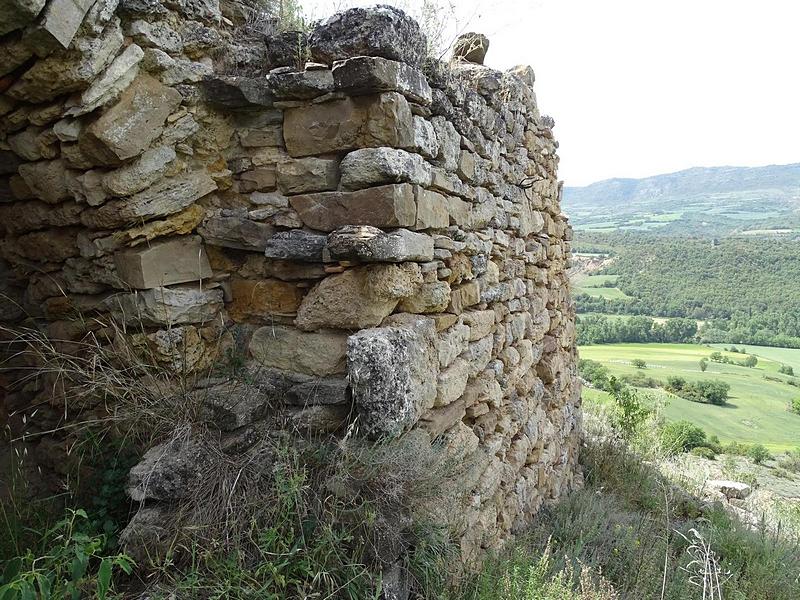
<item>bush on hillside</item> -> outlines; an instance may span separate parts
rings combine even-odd
[[[708,460],[715,460],[716,454],[712,449],[707,446],[700,446],[693,448],[690,452],[691,454]]]
[[[730,388],[730,385],[722,381],[716,380],[702,380],[694,382],[688,382],[684,378],[676,376],[668,377],[666,390],[685,399],[696,402],[718,405],[724,405],[727,401]]]
[[[661,433],[662,442],[666,450],[671,453],[683,452],[687,452],[697,447],[705,445],[706,441],[706,434],[703,429],[686,420],[675,421],[664,426]]]
[[[794,376],[794,372],[792,367],[788,365],[781,365],[779,368],[778,372],[785,375]]]
[[[636,358],[631,361],[631,365],[638,369],[644,369],[648,366],[647,365],[645,360],[638,358]]]
[[[790,403],[790,408],[789,406],[790,411],[796,414],[800,414],[800,397],[795,397]]]
[[[759,444],[753,444],[749,449],[747,453],[747,457],[751,459],[754,463],[758,465],[762,464],[768,460],[771,459],[771,455],[767,449],[763,445]]]

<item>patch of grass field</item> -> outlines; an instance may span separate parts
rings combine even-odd
[[[628,299],[630,297],[616,287],[602,287],[607,283],[616,283],[618,275],[579,275],[573,279],[573,283],[576,293],[584,293],[594,297],[601,297],[611,299]]]
[[[800,349],[796,349],[747,345],[738,345],[737,348],[745,348],[747,352],[766,359],[790,366],[794,369],[798,376],[800,376]],[[711,344],[716,349],[722,350],[725,346],[730,347],[730,344]]]
[[[748,443],[760,443],[774,451],[782,451],[800,446],[800,416],[789,412],[786,408],[791,399],[800,396],[800,389],[779,381],[766,380],[764,376],[776,377],[781,364],[791,363],[762,355],[756,368],[709,362],[705,374],[699,368],[700,359],[708,356],[717,348],[688,344],[609,344],[580,347],[580,356],[604,364],[614,376],[639,373],[664,381],[670,376],[680,376],[689,381],[716,379],[724,381],[731,386],[729,404],[723,407],[692,402],[660,390],[648,390],[651,394],[666,401],[665,416],[668,420],[687,419],[702,427],[711,435],[717,435],[723,441],[738,441]],[[634,358],[644,359],[648,367],[644,370],[637,369],[630,364]],[[603,401],[604,393],[594,390],[586,390],[587,397]],[[745,356],[741,354],[722,352],[734,360],[742,360]],[[773,347],[776,356],[785,357],[787,350]]]

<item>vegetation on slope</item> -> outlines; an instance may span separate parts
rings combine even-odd
[[[576,295],[579,311],[686,318],[707,321],[701,331],[701,338],[706,342],[742,343],[800,348],[800,254],[795,241],[740,238],[726,238],[713,243],[708,240],[683,238],[660,238],[638,234],[592,235],[580,236],[577,247],[602,248],[613,253],[615,260],[602,271],[606,275],[616,275],[615,284],[629,299],[591,297],[580,293]]]

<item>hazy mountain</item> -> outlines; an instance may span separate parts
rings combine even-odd
[[[760,167],[725,167],[697,168],[639,179],[610,179],[582,187],[564,187],[564,208],[578,229],[608,230],[615,229],[640,229],[671,233],[736,233],[767,229],[800,229],[800,163]]]

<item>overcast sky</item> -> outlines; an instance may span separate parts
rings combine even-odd
[[[554,117],[561,158],[560,177],[570,185],[581,185],[612,177],[641,177],[697,166],[737,165],[746,166],[800,162],[800,0],[453,0],[458,28],[471,19],[467,29],[486,33],[492,40],[485,64],[502,69],[521,63],[532,65],[537,75],[536,90],[541,111]],[[309,0],[316,17],[330,12],[339,0]],[[419,5],[422,0],[399,0],[405,5]],[[347,5],[368,5],[376,2],[347,1]],[[434,0],[444,5],[451,0]]]

